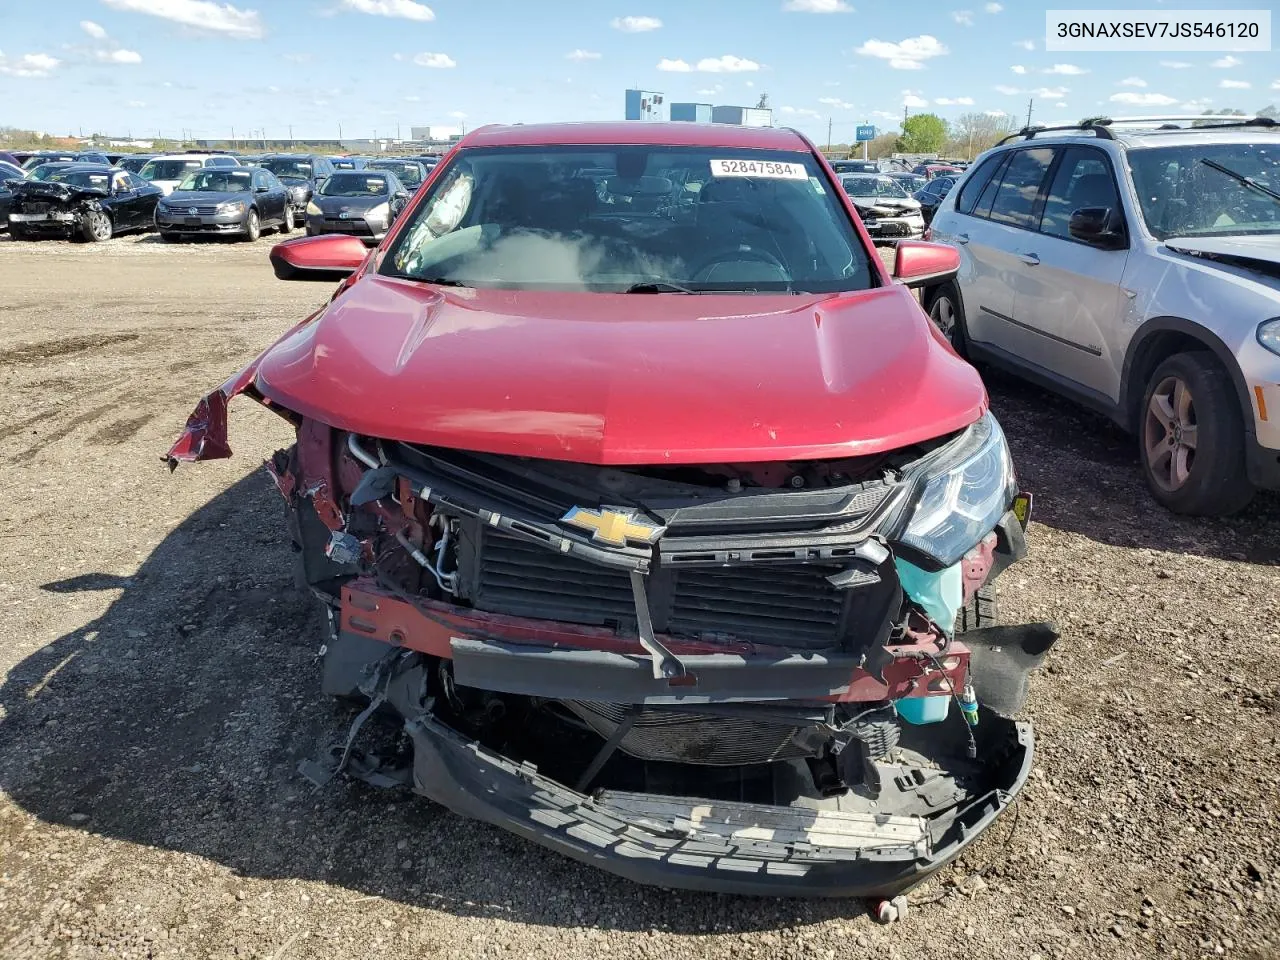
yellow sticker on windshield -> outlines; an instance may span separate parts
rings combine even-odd
[[[717,177],[753,177],[804,181],[810,179],[803,164],[786,162],[751,160],[714,159],[710,161],[712,176]]]

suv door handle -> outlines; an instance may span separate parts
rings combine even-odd
[[[969,238],[968,234],[963,233],[957,234],[954,238],[955,242],[962,244],[967,244],[970,238]]]
[[[1019,254],[1019,259],[1024,263],[1028,265],[1040,265],[1040,258],[1034,253]]]

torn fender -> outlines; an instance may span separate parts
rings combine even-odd
[[[230,399],[242,393],[248,393],[261,403],[281,412],[254,388],[258,370],[265,357],[279,344],[318,318],[323,311],[324,307],[289,329],[270,346],[215,390],[202,397],[188,418],[182,432],[164,457],[172,472],[180,462],[194,462],[232,457],[232,452],[228,439],[227,409]]]

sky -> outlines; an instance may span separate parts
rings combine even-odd
[[[477,126],[486,123],[621,119],[627,86],[660,91],[672,100],[751,105],[766,91],[778,124],[798,127],[819,142],[850,140],[859,121],[890,129],[900,124],[904,107],[953,119],[963,112],[1003,112],[1024,121],[1032,98],[1035,123],[1072,122],[1084,116],[1258,109],[1280,101],[1280,58],[1273,53],[1046,53],[1044,4],[966,0],[916,5],[868,0],[342,0],[29,0],[0,0],[0,123],[44,132],[205,138],[237,136],[358,137],[409,135],[410,126]],[[1165,6],[1210,8],[1208,0]]]

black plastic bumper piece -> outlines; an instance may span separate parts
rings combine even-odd
[[[661,798],[689,811],[661,823],[612,802],[609,794],[586,796],[540,774],[534,766],[512,762],[463,737],[427,713],[420,713],[405,723],[414,745],[413,789],[457,813],[495,825],[552,850],[635,882],[669,888],[743,895],[807,897],[890,897],[914,886],[957,856],[1007,809],[1028,779],[1035,743],[1031,726],[984,715],[983,725],[1001,726],[998,734],[988,726],[983,740],[1002,744],[1001,757],[988,772],[993,786],[944,821],[927,822],[927,838],[922,844],[865,848],[833,847],[798,840],[754,839],[721,836],[700,828],[696,811],[708,801]],[[778,808],[738,804],[738,814],[757,812],[764,821]]]

